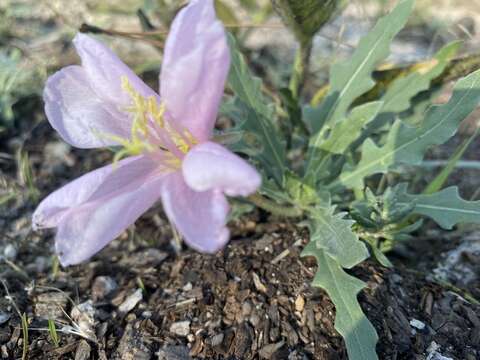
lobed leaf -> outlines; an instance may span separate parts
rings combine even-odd
[[[457,82],[449,102],[439,106],[433,106],[427,111],[424,121],[415,127],[409,125],[399,120],[394,123],[383,146],[377,146],[370,137],[363,144],[361,150],[361,159],[358,164],[344,171],[338,180],[330,186],[341,184],[350,188],[363,188],[363,178],[376,173],[386,173],[393,165],[402,164],[411,164],[415,165],[421,163],[425,152],[430,146],[442,144],[454,135],[460,122],[468,116],[476,107],[480,100],[480,69]]]
[[[237,125],[237,130],[245,131],[254,140],[245,142],[246,147],[256,147],[254,158],[262,163],[266,171],[270,171],[270,175],[274,177],[278,184],[283,184],[283,174],[286,167],[286,158],[284,141],[280,133],[273,122],[274,114],[272,107],[268,106],[267,102],[262,93],[262,83],[260,79],[252,75],[242,55],[238,49],[233,36],[229,35],[228,39],[230,44],[232,61],[229,77],[229,85],[237,97],[234,102],[237,112],[227,113],[232,116]]]
[[[330,153],[343,154],[347,149],[361,134],[365,126],[375,118],[383,106],[383,102],[372,102],[359,106],[353,109],[346,120],[338,123],[334,125],[328,138],[320,146],[321,149]]]
[[[306,118],[316,120],[309,125],[314,134],[310,142],[310,151],[307,159],[306,176],[309,177],[318,171],[317,167],[319,159],[318,152],[326,131],[332,125],[344,119],[349,108],[358,97],[374,87],[375,83],[371,76],[378,64],[388,56],[390,44],[394,37],[404,26],[413,8],[414,0],[403,0],[386,16],[380,19],[372,31],[360,41],[359,45],[350,59],[333,65],[330,72],[330,91],[320,106],[316,108],[306,108]]]
[[[338,262],[343,268],[351,268],[366,259],[369,255],[368,251],[364,243],[360,241],[357,235],[352,231],[351,227],[355,222],[352,220],[343,219],[346,213],[340,213],[334,214],[335,207],[326,209],[322,208],[316,208],[310,215],[309,224],[311,241],[319,249],[323,249],[327,254]]]
[[[380,133],[384,134],[390,124],[395,120],[395,116],[400,116],[403,121],[414,126],[419,123],[418,119],[423,117],[425,111],[431,104],[431,98],[434,92],[431,87],[432,80],[437,79],[440,74],[444,73],[446,68],[449,64],[451,59],[456,53],[461,43],[459,42],[453,42],[439,50],[432,60],[416,64],[411,67],[403,71],[399,70],[400,74],[396,74],[394,79],[388,87],[381,100],[385,103],[379,114],[374,120],[370,122],[359,138],[352,144],[351,149],[353,150],[357,148],[370,136]],[[381,79],[377,86],[386,86],[389,83],[381,85]],[[407,72],[404,77],[401,72]],[[418,96],[427,98],[422,100]],[[402,113],[407,115],[402,116]]]
[[[413,97],[421,92],[429,89],[432,80],[436,78],[442,74],[452,58],[457,54],[462,42],[457,41],[448,44],[438,51],[436,55],[430,61],[421,63],[416,66],[413,72],[404,77],[400,77],[393,81],[382,98],[384,105],[382,112],[387,113],[399,113],[409,109],[411,105],[410,102]]]
[[[302,256],[313,256],[317,259],[318,268],[314,278],[312,284],[325,290],[334,304],[336,308],[335,329],[341,334],[345,341],[348,355],[350,360],[373,360],[378,359],[375,349],[378,338],[376,331],[363,312],[357,300],[357,295],[365,286],[364,282],[348,274],[342,269],[341,265],[330,256],[322,249],[318,248],[312,240],[305,248],[302,253]]]
[[[400,197],[400,201],[407,203],[414,203],[415,207],[412,213],[426,216],[431,218],[440,225],[443,229],[450,229],[454,226],[461,223],[480,223],[480,201],[467,201],[461,198],[456,186],[450,187],[435,193],[426,195],[422,194],[412,195],[407,193],[407,184],[400,184],[398,191]]]

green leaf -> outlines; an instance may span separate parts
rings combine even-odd
[[[234,103],[238,111],[233,116],[237,126],[236,130],[243,130],[255,138],[255,144],[261,146],[257,160],[261,162],[264,167],[265,171],[269,171],[279,184],[283,184],[283,178],[286,167],[286,158],[284,141],[273,121],[274,115],[273,107],[268,106],[262,92],[262,83],[260,79],[252,75],[242,55],[237,47],[233,36],[229,35],[228,39],[232,55],[232,61],[229,79],[229,85],[237,97]]]
[[[234,121],[235,127],[223,134],[223,138],[230,137],[234,142],[226,144],[231,151],[248,155],[251,161],[260,165],[263,172],[269,177],[273,177],[278,185],[282,186],[284,182],[285,170],[285,164],[280,166],[274,152],[278,150],[284,160],[284,149],[283,145],[277,145],[278,148],[271,148],[268,144],[278,144],[274,138],[271,143],[265,141],[262,124],[259,120],[261,116],[248,106],[237,97],[222,104],[220,112]],[[274,133],[276,130],[267,121],[264,125]]]
[[[280,204],[287,204],[292,205],[292,200],[285,190],[279,188],[275,182],[263,179],[261,187],[259,191],[261,194],[265,195],[273,200],[274,200]]]
[[[272,115],[272,109],[267,104],[262,92],[262,82],[260,78],[256,77],[251,73],[245,60],[237,45],[234,35],[228,34],[228,40],[231,52],[231,69],[229,74],[228,83],[231,88],[238,97],[241,100],[257,112],[268,118]]]
[[[370,246],[371,251],[373,256],[382,266],[390,268],[393,268],[393,265],[383,252],[381,250],[378,245],[379,245],[379,239],[376,238],[371,236],[366,236],[362,237]]]
[[[457,82],[452,95],[448,103],[438,106],[432,106],[427,112],[424,120],[417,127],[413,127],[398,120],[394,123],[383,146],[379,147],[369,138],[363,144],[361,150],[362,156],[360,162],[352,168],[345,170],[337,181],[329,186],[332,187],[341,184],[347,187],[359,188],[363,187],[363,179],[367,176],[377,173],[385,173],[395,164],[411,164],[415,165],[421,163],[425,152],[430,146],[442,144],[454,135],[460,122],[468,116],[476,107],[480,100],[480,69]]]
[[[450,175],[456,167],[461,158],[467,149],[478,134],[480,130],[478,127],[473,134],[461,144],[457,148],[448,161],[446,165],[434,179],[430,182],[428,186],[424,189],[423,194],[431,194],[436,192],[440,190],[443,186],[447,180]]]
[[[402,0],[392,12],[380,20],[369,34],[360,41],[359,45],[350,59],[336,64],[331,67],[330,76],[331,83],[329,93],[320,106],[313,110],[316,114],[317,121],[309,126],[315,134],[310,141],[310,151],[307,162],[307,177],[316,173],[319,159],[317,152],[326,132],[330,126],[344,119],[347,111],[356,98],[373,88],[375,83],[371,76],[378,64],[388,56],[390,44],[393,38],[404,26],[413,8],[413,0]],[[314,117],[309,113],[309,118]]]
[[[302,252],[302,256],[313,256],[317,259],[318,268],[312,284],[325,290],[336,307],[335,329],[341,334],[345,341],[348,355],[350,360],[373,360],[378,359],[375,349],[378,338],[375,329],[364,314],[357,300],[357,294],[365,287],[365,283],[358,279],[347,274],[338,263],[323,250],[316,247],[315,242],[310,242]]]
[[[429,89],[431,81],[442,74],[449,62],[456,54],[463,42],[457,41],[449,44],[440,49],[430,62],[424,63],[413,72],[405,77],[400,77],[393,82],[389,87],[382,99],[384,106],[381,112],[386,112],[399,113],[409,109],[411,99],[416,95],[421,92]]]
[[[369,254],[365,244],[359,240],[358,236],[352,231],[352,226],[356,221],[344,219],[346,213],[342,212],[334,214],[335,207],[328,208],[316,208],[311,214],[309,224],[311,240],[318,249],[322,249],[338,262],[343,268],[351,268],[367,258]]]
[[[313,188],[308,184],[303,181],[296,173],[289,171],[286,175],[285,188],[293,202],[301,207],[307,207],[313,204],[323,203],[325,200],[328,204],[330,201],[330,194],[327,194],[327,198],[325,199]]]
[[[400,201],[407,203],[414,203],[415,207],[412,213],[426,216],[431,218],[440,225],[443,229],[450,229],[454,226],[461,223],[473,223],[480,224],[480,201],[466,201],[460,197],[457,187],[450,187],[435,193],[427,195],[412,195],[407,193],[407,184],[400,184],[398,192],[400,197]]]
[[[350,144],[358,138],[367,124],[374,119],[383,106],[383,102],[371,102],[357,107],[353,109],[346,120],[335,124],[328,138],[320,146],[320,148],[331,153],[343,154]]]
[[[364,142],[366,138],[378,132],[383,133],[395,119],[396,115],[412,110],[408,120],[402,119],[415,127],[416,124],[414,118],[418,118],[418,114],[423,115],[426,108],[432,104],[429,96],[422,110],[419,105],[416,96],[420,94],[426,95],[431,88],[431,82],[443,73],[458,50],[462,42],[458,41],[449,44],[445,46],[437,52],[433,59],[414,65],[412,69],[407,69],[408,74],[403,76],[399,74],[388,87],[381,100],[385,103],[378,117],[369,123],[367,127],[358,140],[353,143],[351,148],[355,149]]]

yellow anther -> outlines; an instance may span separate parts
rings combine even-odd
[[[169,151],[161,145],[150,143],[149,130],[154,130],[156,126],[158,129],[166,132],[174,145],[181,152],[185,154],[190,150],[191,146],[198,143],[191,133],[187,130],[180,131],[173,128],[165,118],[166,107],[164,103],[159,103],[155,96],[144,97],[137,91],[126,76],[121,76],[121,83],[122,89],[128,94],[131,99],[131,104],[124,110],[133,115],[132,123],[129,140],[116,135],[111,135],[99,134],[99,136],[109,139],[119,144],[123,149],[116,153],[114,160],[114,164],[125,156],[132,155],[138,155],[147,152],[152,152],[156,150],[162,150],[164,153]],[[172,153],[167,153],[164,161],[165,167],[178,168],[181,164],[181,160]]]

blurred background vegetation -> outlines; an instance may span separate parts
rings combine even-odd
[[[173,16],[185,1],[173,0],[127,0],[123,1],[71,0],[66,7],[64,0],[3,0],[0,4],[0,126],[3,131],[14,126],[15,114],[14,110],[20,99],[41,94],[42,85],[47,75],[60,67],[77,61],[70,42],[75,33],[85,24],[100,28],[113,35],[105,39],[139,73],[157,72],[161,61],[161,45]],[[240,37],[242,45],[250,54],[251,61],[259,63],[258,70],[264,71],[269,83],[276,86],[286,81],[294,55],[295,41],[274,12],[269,1],[261,0],[217,0],[217,9],[227,26]],[[480,24],[480,0],[418,0],[415,14],[408,29],[394,46],[391,61],[396,64],[403,64],[427,58],[444,43],[456,39],[466,40],[465,52],[475,52],[479,45],[479,38],[475,32]],[[386,0],[354,0],[349,2],[343,14],[324,27],[315,38],[311,72],[319,77],[309,79],[309,84],[312,89],[324,82],[324,71],[333,60],[348,53],[374,21],[376,17],[391,7],[394,1]],[[155,35],[143,37],[143,41],[136,41],[139,31],[158,31]]]

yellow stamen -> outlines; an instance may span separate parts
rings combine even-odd
[[[131,104],[124,110],[133,115],[130,138],[126,139],[116,135],[108,134],[99,134],[104,138],[109,139],[121,145],[123,149],[117,152],[113,160],[115,163],[125,156],[134,155],[161,150],[168,153],[165,160],[165,165],[169,167],[177,168],[181,165],[181,160],[167,149],[157,144],[152,144],[149,132],[158,129],[165,131],[168,137],[179,151],[185,154],[190,150],[191,146],[199,143],[188,130],[179,131],[172,127],[170,123],[164,117],[166,110],[165,104],[158,102],[155,96],[144,97],[135,89],[126,76],[121,76],[121,83],[122,89],[128,94],[131,99]]]

